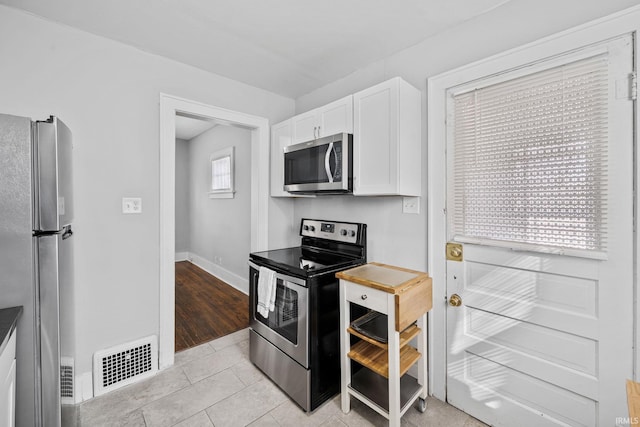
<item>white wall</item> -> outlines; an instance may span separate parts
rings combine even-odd
[[[0,111],[40,119],[53,114],[63,119],[73,132],[74,144],[76,219],[74,225],[77,336],[76,371],[81,374],[91,372],[93,353],[97,350],[159,332],[159,96],[162,92],[220,107],[265,117],[273,123],[292,115],[294,108],[293,100],[225,78],[77,30],[50,22],[0,5]],[[121,214],[121,197],[134,196],[142,198],[142,215],[125,215]],[[274,210],[270,222],[279,211]]]
[[[189,141],[189,182],[191,190],[189,203],[190,207],[190,241],[189,252],[234,274],[243,277],[247,275],[247,261],[250,250],[251,190],[251,132],[246,129],[228,126],[217,126]],[[209,198],[211,175],[210,155],[216,151],[229,147],[235,147],[235,198]]]
[[[637,4],[639,0],[619,0],[603,1],[565,0],[561,2],[550,0],[533,1],[525,0],[512,0],[502,6],[484,15],[468,21],[446,32],[431,38],[386,59],[370,65],[350,75],[296,99],[296,113],[301,113],[366,88],[395,76],[400,76],[422,91],[423,106],[422,195],[419,215],[402,214],[401,197],[319,197],[315,199],[296,199],[294,203],[294,223],[299,223],[300,218],[311,217],[363,222],[368,224],[368,260],[392,264],[426,271],[427,264],[426,169],[427,165],[426,114],[426,81],[428,77],[524,44]]]
[[[176,139],[176,150],[175,157],[176,161],[175,178],[175,187],[176,191],[175,200],[175,248],[176,254],[181,253],[188,252],[190,248],[190,195],[189,164],[189,155],[190,145],[188,140]]]

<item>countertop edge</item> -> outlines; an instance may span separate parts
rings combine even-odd
[[[0,354],[3,353],[9,341],[9,339],[16,328],[18,320],[23,311],[23,306],[15,306],[17,307],[12,307],[0,309]]]

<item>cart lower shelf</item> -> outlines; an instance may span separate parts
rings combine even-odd
[[[349,385],[349,392],[359,397],[363,397],[383,411],[388,413],[389,407],[389,387],[387,379],[366,368],[362,368],[352,376],[351,382]],[[400,379],[400,401],[401,413],[405,412],[408,405],[412,404],[421,392],[422,386],[418,383],[417,379],[409,375],[403,375]]]

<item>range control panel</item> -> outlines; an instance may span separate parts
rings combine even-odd
[[[300,235],[303,236],[328,239],[348,243],[357,243],[358,235],[358,224],[317,220],[303,219],[302,221]]]

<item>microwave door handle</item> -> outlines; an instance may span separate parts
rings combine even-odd
[[[331,153],[334,149],[334,145],[332,141],[328,146],[325,156],[325,163],[324,161],[325,169],[326,173],[328,177],[329,183],[334,183],[333,174],[331,171],[330,162],[330,157]]]

